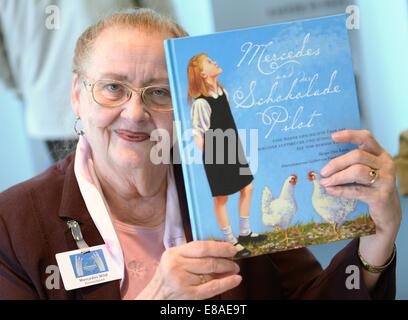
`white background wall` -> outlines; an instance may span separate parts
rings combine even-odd
[[[215,31],[215,28],[213,10],[212,1],[208,0],[197,0],[193,1],[177,0],[169,0],[172,2],[175,14],[175,17],[179,23],[183,26],[190,35],[198,35],[211,33]]]
[[[45,146],[41,141],[31,140],[27,137],[24,119],[24,107],[20,102],[13,94],[0,91],[0,156],[0,192],[15,184],[23,181],[37,174],[49,166],[51,162]]]
[[[362,108],[367,127],[372,131],[379,141],[394,156],[398,151],[398,138],[401,131],[408,129],[408,84],[407,80],[408,68],[408,1],[404,0],[382,1],[358,0],[361,16],[361,27],[360,31],[362,63],[362,93],[364,97],[364,103]]]

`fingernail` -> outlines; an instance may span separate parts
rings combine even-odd
[[[242,279],[242,276],[240,275],[233,275],[235,282],[236,280],[238,284],[241,283]]]
[[[335,132],[331,134],[332,139],[333,138],[337,138],[335,137],[339,136],[339,132]]]
[[[323,167],[320,171],[320,172],[322,176],[326,176],[327,175],[329,170],[328,171],[327,167]]]
[[[240,269],[239,265],[235,263],[234,266],[235,266],[235,270],[237,273],[241,270]]]

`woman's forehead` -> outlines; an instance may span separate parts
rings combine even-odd
[[[163,43],[165,36],[159,33],[148,34],[134,28],[132,29],[118,30],[115,28],[110,28],[110,30],[103,31],[95,43],[89,58],[87,69],[95,75],[104,76],[109,76],[113,79],[131,81],[139,79],[137,78],[167,79],[167,73]]]

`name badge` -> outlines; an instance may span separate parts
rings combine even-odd
[[[121,274],[109,254],[105,245],[98,245],[100,246],[89,247],[56,254],[56,258],[64,286],[67,291],[75,289],[103,283],[116,280],[121,279]]]

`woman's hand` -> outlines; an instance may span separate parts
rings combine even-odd
[[[391,256],[394,244],[399,228],[401,220],[401,208],[398,194],[396,187],[395,167],[392,157],[382,148],[368,131],[345,130],[337,132],[332,135],[333,140],[338,143],[350,143],[358,145],[359,149],[354,150],[332,160],[322,169],[321,173],[325,178],[321,180],[321,184],[326,187],[326,191],[331,195],[364,201],[368,204],[370,215],[376,227],[376,234],[360,238],[360,252],[367,262],[373,265],[380,266],[386,263],[387,259]],[[364,278],[368,287],[373,288],[380,274],[370,274],[364,270]],[[377,177],[374,181],[370,173],[373,169],[377,171]]]
[[[238,274],[239,270],[239,266],[230,259],[236,254],[237,250],[233,245],[225,242],[213,241],[195,241],[176,247],[168,249],[163,253],[155,274],[152,279],[146,287],[139,295],[136,299],[207,299],[229,290],[239,285],[242,279]]]
[[[395,167],[391,156],[379,145],[369,131],[360,131],[346,130],[337,132],[332,135],[333,140],[338,143],[350,143],[358,145],[359,149],[347,153],[330,161],[321,171],[322,175],[326,178],[321,179],[321,184],[326,187],[328,193],[332,195],[361,200],[369,204],[370,214],[376,226],[377,234],[387,236],[396,236],[401,220],[401,212],[398,194],[396,189],[395,176]],[[374,183],[370,183],[372,178],[369,173],[372,169],[376,169],[378,176]],[[345,186],[343,185],[355,183],[358,185]]]

